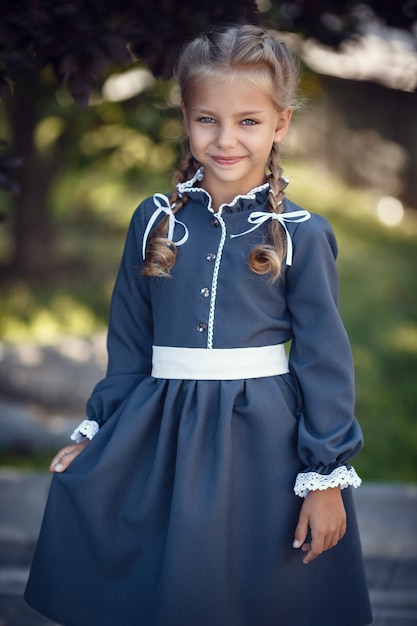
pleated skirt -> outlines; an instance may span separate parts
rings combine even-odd
[[[358,529],[350,488],[342,491],[348,516],[346,534],[337,546],[306,566],[302,562],[303,553],[291,547],[302,501],[293,492],[295,477],[302,468],[296,453],[297,431],[297,398],[288,375],[246,380],[220,381],[188,381],[147,378],[131,394],[64,473],[54,475],[25,595],[26,601],[39,612],[65,626],[365,626],[372,621]]]

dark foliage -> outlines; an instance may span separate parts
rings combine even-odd
[[[55,79],[58,83],[66,83],[74,99],[81,104],[87,104],[91,89],[112,66],[122,66],[130,63],[131,57],[129,50],[142,59],[157,77],[168,77],[172,72],[172,64],[182,43],[209,25],[247,19],[256,20],[256,0],[182,0],[178,2],[167,0],[151,2],[144,0],[71,0],[60,2],[53,0],[2,0],[0,7],[0,96],[5,97],[11,94],[10,83],[18,78],[22,70],[39,71],[48,66],[52,68]]]
[[[132,53],[143,61],[158,78],[172,75],[173,64],[181,45],[197,33],[214,25],[247,20],[253,22],[262,21],[282,30],[289,30],[313,37],[330,46],[336,46],[344,39],[357,32],[361,18],[356,9],[358,2],[350,0],[302,0],[272,1],[270,9],[261,15],[254,0],[119,0],[21,0],[0,0],[0,98],[5,99],[12,93],[12,84],[25,71],[38,71],[51,66],[55,80],[59,83],[65,82],[75,100],[81,104],[87,104],[91,89],[112,66],[122,66],[130,62]],[[396,0],[369,0],[360,4],[367,5],[385,24],[411,31],[417,20],[417,0],[409,0],[400,3]]]
[[[7,156],[0,154],[0,187],[15,195],[19,193],[20,190],[18,182],[14,179],[13,175],[14,171],[23,165],[22,159],[15,157]],[[0,140],[0,148],[2,149],[6,146],[6,142]]]

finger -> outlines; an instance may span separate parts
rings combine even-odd
[[[59,458],[57,454],[52,460],[49,467],[49,470],[52,474],[55,470],[55,468],[58,463],[59,463]]]
[[[344,536],[346,532],[346,521],[343,521],[338,528],[336,528],[333,532],[329,532],[325,538],[324,546],[324,550],[328,550],[336,546],[338,543]]]
[[[81,442],[68,446],[67,446],[60,451],[53,460],[50,467],[50,470],[52,473],[57,472],[63,472],[90,442],[88,438]]]
[[[332,548],[336,545],[337,545],[339,538],[339,532],[337,531],[338,532],[330,533],[326,536],[325,536],[323,544],[323,552],[328,550]]]
[[[78,450],[71,446],[63,449],[59,452],[53,460],[50,467],[50,471],[59,473],[65,471],[75,457],[78,453]]]
[[[303,564],[308,564],[320,555],[324,551],[324,547],[325,539],[324,535],[320,533],[316,533],[312,532],[312,539],[311,543],[310,548],[307,553],[303,560]]]
[[[59,465],[62,457],[64,456],[66,448],[64,448],[59,451],[52,460],[50,464],[49,470],[53,473]]]
[[[346,526],[344,525],[336,531],[329,533],[326,535],[316,535],[311,544],[305,543],[301,549],[308,552],[303,561],[306,565],[307,564],[316,558],[325,551],[326,551],[336,546],[343,537],[346,531]]]
[[[331,538],[330,536],[328,543],[325,547],[325,550],[331,549],[331,548],[335,547],[344,536],[346,532],[346,527],[342,527],[336,531],[335,532]]]
[[[66,465],[64,465],[64,458],[68,454],[64,452],[60,452],[53,460],[50,466],[50,470],[52,473],[65,471],[64,470],[66,469]]]
[[[293,545],[294,548],[300,548],[304,543],[306,539],[308,531],[308,517],[303,515],[301,511],[297,526],[295,530]]]

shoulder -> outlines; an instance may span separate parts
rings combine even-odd
[[[170,203],[170,193],[156,192],[156,193],[142,200],[136,208],[131,219],[140,221],[144,219],[149,219],[155,211],[164,206],[168,206]]]
[[[319,249],[329,249],[336,258],[338,250],[336,237],[329,221],[321,214],[309,212],[310,218],[302,222],[293,223],[289,226],[293,240],[295,250],[307,246],[311,251]],[[285,198],[285,205],[284,214],[297,211],[305,210],[287,198]]]
[[[156,226],[163,218],[169,210],[170,204],[170,198],[169,194],[160,193],[156,193],[152,196],[150,196],[141,201],[134,211],[132,215],[129,227],[129,231],[142,232],[146,229],[149,223],[152,223],[152,226]]]

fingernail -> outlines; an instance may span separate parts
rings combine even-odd
[[[301,544],[299,540],[295,539],[293,543],[293,547],[295,548],[299,548]]]
[[[54,471],[59,472],[63,471],[64,468],[62,464],[61,463],[57,463],[54,468]]]

